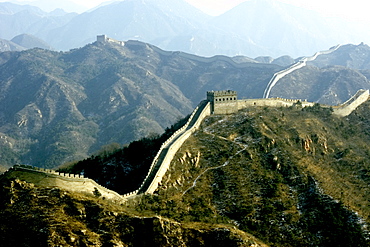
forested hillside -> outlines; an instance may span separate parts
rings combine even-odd
[[[129,42],[124,46],[111,43],[96,43],[67,52],[56,52],[39,49],[34,49],[21,52],[0,52],[0,123],[2,164],[9,166],[18,163],[32,164],[37,166],[54,167],[65,162],[82,159],[107,144],[116,143],[122,145],[146,136],[163,133],[164,129],[191,112],[194,106],[204,99],[206,91],[230,88],[239,89],[241,97],[258,97],[274,72],[282,68],[277,65],[251,63],[237,64],[229,58],[223,57],[212,59],[206,59],[190,55],[185,57],[178,53],[165,52],[159,53],[159,49],[141,42]]]
[[[176,245],[191,246],[201,239],[208,246],[220,246],[226,243],[231,246],[328,246],[369,246],[369,174],[370,151],[367,144],[370,138],[369,102],[365,102],[348,117],[343,118],[332,115],[332,110],[319,105],[303,108],[298,104],[291,107],[252,107],[231,115],[214,115],[206,118],[199,130],[186,141],[172,162],[169,170],[154,195],[139,195],[120,205],[107,204],[97,193],[94,199],[84,196],[31,185],[2,179],[4,198],[12,198],[13,202],[3,201],[2,206],[7,214],[1,214],[2,218],[23,219],[18,225],[19,229],[27,226],[27,238],[33,241],[32,232],[38,229],[52,229],[50,233],[61,237],[55,238],[47,234],[40,236],[54,243],[73,243],[80,247],[89,241],[100,242],[112,241],[124,244],[135,243],[134,246],[148,246],[152,244],[163,246],[162,237],[166,236],[168,246]],[[86,176],[95,177],[105,186],[113,188],[127,188],[141,178],[137,171],[148,167],[145,153],[154,152],[156,143],[161,142],[162,137],[140,140],[121,150],[111,150],[81,162],[64,167],[64,171],[79,172],[84,171]],[[54,211],[65,212],[56,218],[49,212],[31,226],[30,217],[47,205],[51,199],[61,202],[54,205]],[[139,229],[147,228],[146,223],[151,224],[150,236],[143,242],[138,241]],[[108,227],[107,221],[116,226],[131,227],[129,231],[121,231],[114,227]],[[28,201],[31,207],[20,215],[18,209]],[[57,226],[63,217],[68,219],[65,229]],[[2,220],[5,229],[9,229],[6,220]],[[195,234],[194,229],[200,230],[204,235]],[[83,232],[75,231],[77,224]],[[205,236],[214,236],[211,240]]]

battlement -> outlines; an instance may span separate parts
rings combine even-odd
[[[207,94],[207,98],[210,97],[216,98],[219,97],[230,97],[230,100],[236,100],[237,98],[237,92],[232,90],[224,90],[222,91],[208,91]]]
[[[298,102],[304,107],[312,106],[316,103],[312,102],[307,102],[307,100],[295,99],[272,98],[252,99],[246,99],[238,100],[236,91],[228,90],[222,91],[211,91],[207,92],[207,99],[211,104],[211,114],[229,114],[234,113],[242,109],[255,106],[282,107],[288,107],[298,103]],[[332,107],[335,115],[342,116],[347,116],[360,105],[364,102],[368,100],[369,96],[369,90],[359,90],[357,93],[344,103],[338,106],[334,106],[323,105],[323,107]]]
[[[207,100],[201,102],[193,112],[185,125],[174,133],[169,139],[164,142],[154,159],[147,175],[139,189],[124,195],[121,195],[102,186],[90,179],[86,178],[79,174],[66,174],[57,172],[52,170],[22,165],[17,165],[7,171],[5,174],[8,178],[16,178],[42,186],[51,187],[55,186],[67,190],[86,193],[92,196],[97,189],[102,195],[102,197],[113,201],[122,202],[129,198],[141,193],[153,193],[158,187],[162,179],[169,167],[173,158],[187,138],[198,129],[203,119],[211,114],[228,114],[236,112],[241,109],[251,107],[265,106],[274,107],[287,107],[299,103],[302,107],[313,106],[315,103],[304,100],[275,98],[238,100],[236,91],[227,90],[225,91],[211,91],[207,92]],[[369,90],[359,90],[354,96],[342,105],[334,107],[334,114],[341,116],[346,116],[369,98]]]
[[[235,113],[238,109],[237,91],[228,90],[224,90],[222,91],[208,91],[207,94],[207,99],[211,104],[211,112],[214,114],[228,114]]]
[[[97,42],[103,42],[101,43],[109,42],[118,44],[122,46],[126,45],[125,44],[125,42],[124,41],[120,41],[110,38],[105,35],[98,35],[97,38]]]
[[[137,190],[130,193],[124,195],[120,195],[116,192],[108,189],[100,185],[93,180],[85,177],[80,174],[74,174],[62,173],[49,169],[40,168],[27,165],[15,165],[6,172],[5,172],[3,177],[14,178],[29,182],[39,186],[50,187],[59,187],[59,188],[75,192],[82,193],[92,196],[94,196],[95,191],[97,190],[101,193],[101,197],[111,201],[120,202],[124,202],[128,198],[136,195],[138,191]]]

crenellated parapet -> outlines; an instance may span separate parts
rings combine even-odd
[[[311,102],[307,102],[307,100],[295,99],[274,98],[268,98],[264,99],[249,99],[239,100],[238,103],[238,110],[244,109],[249,107],[258,106],[279,107],[288,107],[298,103],[302,105],[302,107],[312,106],[316,103]]]
[[[302,107],[313,106],[315,103],[306,100],[275,98],[253,99],[246,99],[238,100],[236,91],[227,90],[225,91],[213,91],[207,92],[207,100],[202,101],[194,110],[190,116],[186,124],[177,131],[161,145],[160,149],[153,160],[147,175],[138,190],[133,191],[127,194],[121,195],[98,184],[94,181],[79,174],[60,173],[53,170],[24,165],[16,165],[5,173],[3,177],[9,177],[18,178],[41,186],[50,187],[54,186],[71,191],[93,195],[97,189],[105,199],[118,202],[122,202],[141,193],[153,193],[158,188],[174,157],[185,141],[197,130],[204,119],[211,114],[227,114],[236,112],[241,109],[252,107],[264,106],[273,107],[288,107],[299,103]],[[334,113],[339,116],[346,116],[369,98],[369,90],[359,90],[353,97],[341,105],[333,107]],[[331,106],[322,106],[326,108]]]
[[[162,179],[168,169],[171,162],[174,156],[183,143],[199,126],[204,117],[210,115],[210,103],[206,101],[202,101],[194,110],[185,125],[174,133],[173,135],[162,144],[160,149],[153,160],[150,168],[148,173],[143,182],[139,188],[139,193],[152,193],[156,190]]]
[[[211,114],[228,114],[236,112],[239,110],[247,108],[256,106],[279,107],[287,107],[292,106],[299,103],[303,107],[309,107],[314,105],[314,102],[309,102],[305,99],[286,99],[277,97],[277,98],[246,99],[238,100],[235,91],[228,90],[226,91],[213,91],[207,92],[207,99],[211,104]],[[369,90],[360,90],[343,104],[336,106],[322,105],[322,107],[333,107],[333,114],[340,116],[347,116],[361,104],[368,100],[369,96]]]
[[[238,105],[237,92],[232,90],[224,90],[222,91],[208,91],[207,94],[207,99],[211,104],[211,113],[214,114],[229,114],[234,113],[238,111]]]
[[[70,191],[79,193],[83,193],[94,197],[97,189],[101,195],[101,198],[108,200],[117,202],[121,202],[125,201],[129,197],[134,195],[138,192],[136,191],[123,195],[121,195],[114,191],[108,189],[100,185],[93,180],[85,177],[83,175],[79,174],[60,173],[50,169],[46,169],[27,165],[15,165],[3,174],[2,178],[15,178],[32,183],[39,186],[48,187],[56,187]]]
[[[118,44],[122,46],[126,45],[125,44],[125,42],[123,41],[119,41],[112,38],[108,37],[105,35],[98,35],[97,38],[97,42],[106,43],[104,42],[109,42]]]
[[[64,177],[71,178],[84,178],[84,175],[82,174],[74,174],[57,172],[57,171],[50,169],[48,169],[37,167],[32,166],[28,165],[16,165],[11,168],[12,169],[17,170],[24,169],[22,170],[26,169],[39,172],[46,173],[47,173]]]
[[[342,104],[338,106],[333,107],[334,112],[333,113],[339,116],[341,116],[343,117],[348,115],[354,111],[358,106],[362,104],[369,99],[369,90],[358,90],[357,93],[348,100]]]

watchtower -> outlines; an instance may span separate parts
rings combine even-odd
[[[208,91],[207,94],[207,100],[212,103],[211,104],[211,113],[214,114],[229,114],[234,113],[238,111],[238,107],[237,92],[235,91],[229,90],[225,90],[223,91]]]
[[[97,41],[100,42],[106,42],[107,40],[107,36],[105,35],[98,35],[97,37]]]

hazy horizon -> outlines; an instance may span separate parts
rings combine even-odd
[[[280,2],[315,11],[327,17],[339,17],[350,21],[370,23],[370,16],[367,12],[367,7],[365,1],[357,0],[341,2],[327,0],[260,0],[263,1]],[[49,12],[57,8],[62,8],[68,12],[76,12],[80,13],[96,7],[104,3],[108,4],[119,0],[0,0],[0,2],[10,2],[20,4],[28,4],[36,6],[44,10]],[[216,16],[224,13],[242,3],[250,0],[185,0],[185,1],[209,15]]]

